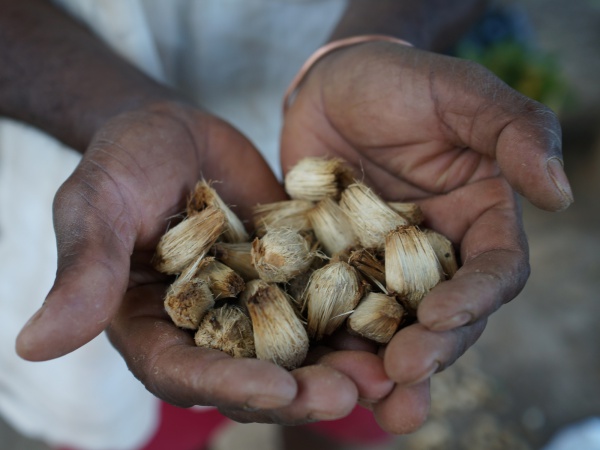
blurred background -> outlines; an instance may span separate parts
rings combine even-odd
[[[565,213],[553,214],[540,211],[523,201],[523,213],[530,244],[532,273],[529,283],[519,297],[492,316],[482,338],[452,367],[434,377],[432,384],[432,412],[430,420],[416,434],[397,438],[392,444],[376,449],[438,450],[522,450],[537,449],[558,450],[559,433],[572,432],[581,439],[587,433],[600,434],[600,177],[600,0],[503,0],[496,3],[486,16],[452,52],[458,56],[473,59],[485,65],[517,90],[548,105],[558,113],[563,125],[563,143],[565,167],[574,191],[575,203]],[[222,450],[278,448],[276,427],[265,425],[242,425],[234,424],[220,435],[215,447]],[[0,448],[15,450],[46,450],[46,446],[18,435],[6,423],[0,422]],[[559,450],[596,450],[600,447],[579,442]]]

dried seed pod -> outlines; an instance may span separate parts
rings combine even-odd
[[[407,221],[390,207],[369,188],[363,184],[356,183],[351,185],[342,192],[340,203],[341,208],[345,211],[350,220],[361,245],[366,248],[380,248],[384,246],[386,235],[399,226],[406,225]]]
[[[416,311],[419,303],[424,296],[428,292],[443,279],[443,272],[437,257],[426,235],[415,226],[401,226],[387,235],[385,249],[385,264],[386,284],[389,292],[396,293],[399,297],[400,301],[412,311]]]
[[[287,228],[269,230],[262,238],[256,238],[252,244],[252,261],[255,268],[261,279],[268,282],[286,282],[295,276],[307,270],[310,266],[315,256],[315,252],[312,251],[308,240],[295,230]]]
[[[226,220],[226,226],[222,236],[225,241],[235,243],[248,241],[249,237],[241,220],[231,210],[220,197],[216,191],[204,180],[200,180],[196,185],[192,194],[188,200],[187,205],[187,212],[188,216],[192,216],[208,207],[213,207],[219,209],[224,213]]]
[[[299,366],[305,360],[309,345],[308,336],[302,323],[296,314],[287,296],[277,285],[267,283],[262,280],[253,280],[247,283],[247,287],[240,297],[242,303],[246,306],[251,318],[254,334],[254,340],[257,358],[270,361],[287,369],[291,370]]]
[[[405,315],[405,310],[394,298],[381,293],[372,293],[368,294],[363,298],[354,311],[348,318],[347,325],[349,331],[353,333],[382,344],[388,343],[391,339],[400,325]]]
[[[348,263],[354,267],[373,284],[386,293],[385,280],[385,267],[383,263],[367,249],[361,248],[351,252],[348,261]]]
[[[444,273],[447,279],[451,279],[458,269],[458,264],[456,258],[455,251],[451,241],[445,236],[431,229],[425,229],[424,231],[442,267]]]
[[[285,285],[285,289],[287,293],[292,299],[292,303],[296,310],[298,315],[302,317],[303,309],[304,294],[308,285],[308,283],[314,271],[324,266],[328,262],[323,258],[315,257],[310,267],[305,271],[288,281]]]
[[[153,262],[154,266],[158,271],[169,274],[176,274],[180,273],[197,259],[203,257],[225,229],[225,215],[220,209],[213,207],[209,207],[185,219],[162,236],[157,246]]]
[[[252,247],[252,243],[249,242],[245,243],[217,243],[213,245],[211,252],[215,257],[217,259],[232,269],[242,277],[246,281],[259,278],[259,276],[252,262],[252,257],[251,253]]]
[[[339,198],[340,191],[351,183],[354,177],[351,168],[342,160],[337,158],[325,159],[327,158],[309,157],[301,160],[289,171],[285,177],[285,189],[291,198],[312,201],[318,201],[326,197]]]
[[[335,201],[328,197],[319,202],[315,207],[308,212],[308,217],[315,235],[323,247],[326,253],[330,256],[343,251],[358,244],[358,239],[346,214]]]
[[[406,202],[388,202],[388,205],[395,211],[399,214],[406,219],[408,225],[418,225],[422,223],[424,219],[424,216],[420,206],[414,203]]]
[[[214,306],[214,298],[210,289],[207,281],[196,277],[195,275],[198,269],[200,262],[200,258],[182,273],[168,289],[166,295],[164,302],[164,306],[166,311],[174,323],[179,327],[187,329],[197,329],[202,318],[207,311]]]
[[[246,357],[251,358],[255,356],[254,340],[252,326],[250,318],[246,315],[242,309],[234,305],[225,304],[221,307],[212,309],[208,311],[202,320],[194,338],[196,345],[201,347],[214,349],[222,351],[233,357],[240,358]]]
[[[344,261],[332,261],[314,272],[311,276],[304,295],[304,304],[307,310],[307,329],[309,337],[317,341],[334,332],[345,320],[347,316],[357,305],[363,294],[363,286],[355,269]]]
[[[197,277],[201,278],[207,281],[210,289],[215,299],[228,298],[235,297],[244,289],[245,285],[244,281],[241,276],[236,273],[233,269],[211,257],[205,257],[200,264],[197,270]]]
[[[254,223],[257,235],[262,236],[266,233],[268,229],[281,228],[291,228],[300,231],[309,231],[311,226],[306,213],[314,206],[313,202],[306,200],[287,200],[283,201],[258,205],[254,209]]]

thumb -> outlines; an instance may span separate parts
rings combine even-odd
[[[464,61],[455,65],[450,79],[434,76],[433,93],[438,102],[438,110],[442,122],[456,134],[461,143],[496,160],[503,174],[513,188],[537,207],[551,211],[565,210],[574,200],[569,182],[563,168],[560,124],[556,115],[547,107],[522,95],[505,84],[484,68],[474,63]],[[456,86],[456,79],[463,81]]]
[[[557,117],[549,110],[541,105],[534,106],[530,104],[513,120],[505,126],[499,134],[495,150],[496,158],[504,175],[516,191],[525,197],[537,207],[551,211],[561,211],[567,208],[574,200],[569,181],[564,171],[561,147],[561,132]]]
[[[99,167],[85,177],[80,176],[83,170],[80,166],[59,190],[55,198],[53,209],[58,252],[58,266],[55,282],[42,307],[37,311],[20,332],[16,342],[17,353],[26,360],[39,361],[60,357],[82,346],[98,335],[108,326],[118,307],[127,287],[131,252],[135,241],[135,230],[122,198],[114,184],[105,183],[110,179]],[[84,180],[94,180],[92,185]]]

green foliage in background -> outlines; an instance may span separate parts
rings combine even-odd
[[[513,41],[502,41],[494,44],[482,50],[468,44],[464,44],[459,47],[457,52],[459,57],[473,60],[481,64],[493,72],[511,87],[529,97],[546,105],[558,113],[570,108],[573,102],[572,94],[556,58],[551,55],[530,49],[524,45]]]

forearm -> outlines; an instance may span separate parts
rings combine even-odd
[[[330,38],[334,40],[355,35],[368,34],[387,34],[409,41],[417,47],[434,51],[444,51],[453,45],[468,28],[482,13],[488,0],[463,0],[459,1],[437,0],[348,0],[348,6],[345,12]]]
[[[45,0],[0,0],[0,84],[0,114],[38,127],[80,151],[85,149],[95,131],[109,118],[120,112],[165,99],[173,98],[174,94],[142,73],[115,54],[87,29]]]

